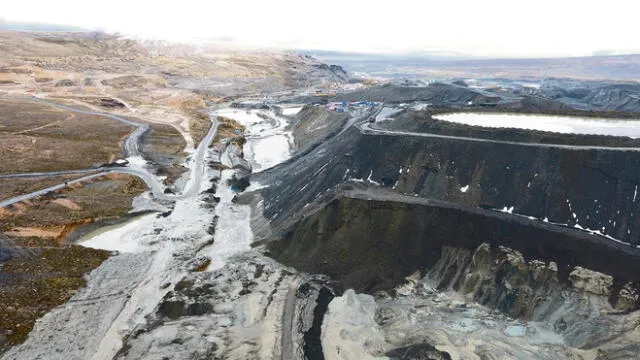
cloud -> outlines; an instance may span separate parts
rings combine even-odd
[[[321,2],[304,2],[289,0],[251,1],[212,1],[182,0],[178,3],[143,0],[112,0],[97,12],[93,3],[77,0],[61,0],[55,1],[33,0],[28,2],[13,1],[3,5],[3,16],[13,20],[34,21],[69,24],[91,29],[102,28],[128,34],[174,40],[204,39],[208,38],[232,39],[236,42],[261,46],[275,46],[289,48],[307,48],[362,52],[432,52],[461,53],[479,56],[503,56],[520,57],[543,56],[576,56],[589,55],[600,49],[612,49],[618,52],[634,50],[636,14],[640,12],[640,2],[625,0],[608,0],[605,7],[602,3],[571,0],[539,0],[535,2],[522,2],[510,0],[459,0],[435,1],[396,0],[384,3],[359,0],[325,0]]]

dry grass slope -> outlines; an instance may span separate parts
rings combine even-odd
[[[5,343],[0,342],[0,354],[10,346],[21,343],[26,339],[36,320],[51,309],[68,301],[73,295],[77,289],[85,285],[84,275],[97,267],[110,256],[110,252],[75,246],[67,246],[58,248],[33,249],[28,255],[17,257],[4,264],[0,276],[0,334],[7,334]]]
[[[79,177],[78,175],[66,175],[64,176],[59,176],[39,178],[24,178],[22,179],[0,178],[0,201],[24,194],[26,194],[45,188],[69,181]]]
[[[119,142],[134,128],[113,120],[98,116],[82,115],[61,110],[45,105],[26,100],[13,98],[0,100],[0,156],[3,160],[0,164],[0,173],[13,173],[68,170],[94,167],[97,164],[107,163],[111,158],[122,154]]]
[[[126,214],[131,208],[131,199],[146,190],[146,184],[136,177],[125,175],[108,175],[86,182],[80,186],[71,186],[60,191],[33,199],[25,206],[16,206],[13,211],[4,210],[0,217],[0,231],[5,232],[15,228],[53,228],[102,219],[119,217]],[[22,242],[22,239],[13,237],[16,242]],[[68,206],[73,203],[77,206]],[[63,198],[66,202],[60,202]]]

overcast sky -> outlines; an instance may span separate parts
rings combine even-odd
[[[1,0],[0,17],[10,21],[31,21],[71,25],[119,32],[125,34],[172,40],[190,40],[210,38],[231,38],[240,43],[272,47],[333,50],[356,52],[440,52],[492,57],[530,57],[581,56],[604,50],[621,53],[640,52],[639,22],[640,0],[543,0],[529,1],[507,0],[394,0],[390,1],[330,0],[319,1],[283,0],[248,1],[244,0],[205,1],[119,0],[101,1],[79,0],[33,0],[27,1]]]

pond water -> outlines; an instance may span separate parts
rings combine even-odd
[[[609,136],[626,136],[632,138],[640,138],[640,120],[631,120],[592,118],[561,116],[539,115],[496,113],[453,113],[433,115],[433,119],[475,126],[495,128],[513,128],[534,130],[556,132],[555,133],[604,135]]]

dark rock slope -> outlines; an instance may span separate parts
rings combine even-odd
[[[525,258],[556,262],[558,281],[568,281],[570,273],[579,266],[614,276],[617,284],[640,283],[640,250],[635,249],[578,231],[545,224],[534,224],[525,219],[491,211],[438,204],[432,205],[386,201],[371,201],[345,197],[335,200],[319,212],[302,220],[279,240],[270,244],[270,251],[276,259],[303,271],[326,274],[339,281],[344,287],[364,291],[389,290],[417,270],[423,271],[434,267],[444,253],[444,247],[458,247],[471,251],[484,243],[489,244],[495,249],[502,245],[520,251]],[[459,286],[456,275],[468,261],[446,265],[445,274],[438,277],[442,286]]]
[[[569,347],[588,349],[604,345],[608,352],[630,354],[637,350],[637,344],[630,340],[636,325],[637,311],[640,307],[640,251],[574,230],[550,226],[538,226],[526,220],[501,213],[436,205],[340,198],[317,213],[301,221],[279,240],[269,245],[270,254],[280,261],[304,271],[328,274],[343,287],[384,297],[385,292],[404,294],[402,288],[408,284],[426,289],[432,286],[441,291],[454,290],[469,302],[482,304],[515,318],[546,323]]]
[[[466,205],[500,209],[513,207],[513,212],[573,227],[577,226],[600,231],[617,239],[634,244],[640,244],[640,219],[636,216],[640,210],[640,194],[637,189],[640,182],[640,151],[577,150],[549,147],[528,147],[517,145],[416,137],[361,134],[355,127],[324,142],[304,156],[295,157],[277,169],[277,174],[268,170],[257,177],[278,176],[278,183],[260,191],[264,199],[264,213],[276,228],[284,221],[298,214],[306,205],[330,195],[344,183],[357,181],[407,194]]]
[[[640,112],[640,85],[635,83],[623,83],[591,82],[561,79],[547,79],[543,83],[537,94],[566,103],[574,107],[595,110],[619,111],[630,112]]]
[[[502,100],[500,96],[469,88],[463,86],[440,83],[435,83],[425,87],[406,87],[389,84],[381,86],[373,87],[360,91],[337,96],[339,100],[354,101],[366,100],[367,101],[382,101],[388,103],[398,103],[416,101],[420,101],[429,102],[433,104],[459,104],[464,105],[471,101],[478,103],[496,103]]]
[[[295,101],[307,103],[325,102],[332,101],[373,101],[389,103],[404,103],[416,101],[423,102],[427,102],[436,105],[455,105],[466,106],[470,101],[476,103],[494,104],[504,101],[511,101],[518,97],[512,94],[496,94],[478,89],[471,89],[467,87],[459,85],[440,83],[434,83],[427,86],[402,86],[394,84],[388,84],[370,87],[365,89],[333,96],[305,96],[297,98]]]
[[[345,125],[350,117],[347,113],[339,113],[329,111],[320,106],[307,105],[296,115],[292,127],[293,131],[294,145],[296,150],[303,150],[314,145],[327,138],[338,133]]]

